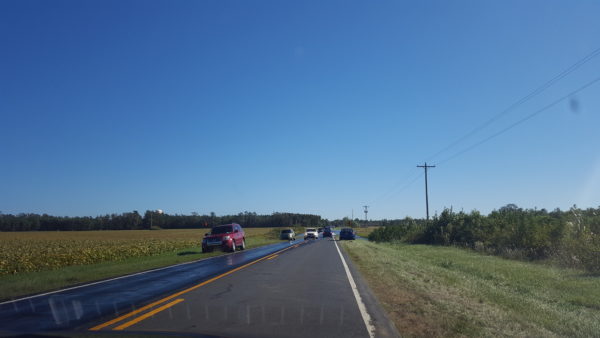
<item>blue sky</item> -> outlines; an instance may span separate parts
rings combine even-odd
[[[0,9],[0,211],[7,213],[32,212],[65,215],[94,215],[135,210],[162,209],[170,213],[296,212],[320,214],[330,219],[353,215],[362,218],[361,205],[370,204],[370,218],[424,217],[424,182],[415,166],[427,160],[434,165],[600,76],[600,57],[596,57],[526,103],[502,116],[484,129],[436,157],[430,157],[600,47],[600,3],[593,1],[382,1],[374,2],[318,1],[139,1],[1,1]],[[540,208],[597,207],[600,203],[600,82],[493,139],[430,170],[430,213],[449,207],[487,212],[509,203]],[[578,109],[571,109],[570,101],[578,103]]]

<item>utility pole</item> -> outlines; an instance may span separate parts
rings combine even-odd
[[[366,206],[363,206],[365,215],[365,225],[366,225],[368,221],[367,218],[368,210],[369,206],[368,205],[364,205]]]
[[[352,216],[351,220],[353,221],[354,217],[353,207],[352,210]]]
[[[417,167],[424,168],[425,172],[425,183],[426,203],[426,215],[428,221],[429,219],[428,198],[428,168],[435,168],[435,164],[434,166],[428,166],[426,162],[425,161],[424,165],[417,165]]]

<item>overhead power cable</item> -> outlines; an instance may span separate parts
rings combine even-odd
[[[600,77],[598,77],[593,80],[589,82],[575,90],[567,94],[547,105],[541,108],[519,120],[511,124],[497,132],[470,146],[448,157],[441,161],[436,163],[438,165],[445,163],[475,148],[506,132],[511,129],[521,124],[543,112],[555,106],[561,102],[566,100],[583,90],[591,86],[600,81]]]
[[[406,175],[407,179],[400,181],[391,188],[385,193],[381,195],[377,198],[370,204],[374,205],[377,204],[383,200],[399,193],[407,189],[425,174],[416,169],[418,168],[413,168],[410,173]],[[413,174],[417,174],[416,176]]]
[[[563,71],[522,98],[512,104],[508,107],[473,129],[426,159],[426,161],[430,161],[465,140],[491,124],[500,118],[544,91],[574,71],[600,54],[600,48],[598,48]]]

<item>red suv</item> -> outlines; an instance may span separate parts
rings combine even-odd
[[[202,253],[213,251],[215,248],[227,251],[234,252],[238,249],[245,250],[245,235],[244,231],[240,225],[233,223],[234,224],[220,225],[212,228],[210,233],[207,233],[202,241]]]

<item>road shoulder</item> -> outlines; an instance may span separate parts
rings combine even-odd
[[[395,326],[370,288],[366,280],[362,276],[356,267],[354,263],[342,245],[339,245],[340,250],[344,258],[353,277],[366,308],[371,318],[372,324],[375,328],[375,337],[401,337]]]

